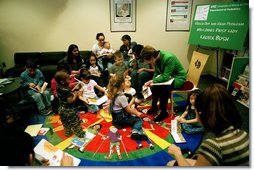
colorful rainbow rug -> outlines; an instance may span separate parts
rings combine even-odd
[[[52,129],[44,136],[35,136],[35,142],[38,143],[43,138],[47,140],[54,145],[68,153],[82,160],[78,166],[165,166],[169,161],[174,159],[167,153],[167,149],[174,141],[170,133],[170,124],[173,117],[165,119],[163,122],[155,123],[148,120],[143,122],[143,128],[154,148],[150,148],[148,141],[142,141],[143,148],[138,148],[138,143],[130,138],[130,128],[120,129],[119,131],[122,136],[122,139],[120,144],[120,148],[122,159],[119,159],[115,149],[111,159],[107,159],[104,157],[109,155],[109,139],[103,139],[101,135],[97,134],[93,135],[86,144],[82,153],[76,143],[73,149],[69,147],[74,143],[71,143],[79,140],[76,136],[65,137],[63,127],[58,114],[45,117],[42,121],[44,123],[43,127],[47,127]],[[79,114],[82,121],[82,128],[85,130],[91,126],[98,123],[102,125],[102,129],[98,132],[103,135],[107,135],[109,131],[109,127],[112,125],[111,120],[111,116],[107,113],[107,109],[101,109],[98,114],[80,112]],[[183,133],[186,143],[176,144],[182,149],[190,149],[193,153],[198,146],[202,138],[201,134],[188,135]],[[174,98],[178,106],[184,105],[185,99],[180,96]],[[141,106],[137,106],[138,110],[143,110],[150,107],[150,102],[146,102]]]

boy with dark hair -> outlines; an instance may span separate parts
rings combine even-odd
[[[37,68],[37,64],[32,59],[28,59],[27,62],[26,66],[26,70],[22,72],[20,77],[21,79],[21,86],[27,90],[27,94],[31,96],[35,101],[39,111],[41,115],[48,115],[52,112],[51,105],[51,98],[50,100],[51,95],[49,91],[47,90],[42,91],[42,87],[44,83],[44,77],[42,72]]]

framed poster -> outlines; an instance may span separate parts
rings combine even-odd
[[[114,32],[129,31],[127,32],[134,31],[132,32],[136,31],[136,0],[110,0],[110,22],[111,32]]]
[[[192,0],[168,0],[167,2],[167,6],[166,23],[166,31],[189,31],[190,26],[190,22],[192,5]]]

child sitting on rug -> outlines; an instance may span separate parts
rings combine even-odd
[[[89,99],[98,99],[98,97],[95,92],[95,90],[94,88],[98,89],[100,92],[105,93],[105,88],[102,87],[98,85],[95,81],[91,79],[91,75],[89,71],[86,69],[81,69],[80,74],[80,78],[82,82],[82,86],[80,90],[82,93],[83,94],[79,96],[79,99],[83,101],[84,102],[86,107],[87,107],[89,112],[93,113],[97,113],[98,110],[99,112],[99,107],[96,105],[89,104]]]
[[[113,126],[110,126],[109,131],[110,129],[110,131],[106,137],[104,137],[104,139],[109,138],[110,142],[110,149],[109,154],[108,156],[104,156],[105,159],[112,159],[113,149],[114,145],[115,146],[117,153],[119,159],[121,160],[122,158],[120,150],[120,142],[122,137],[120,133],[119,133],[117,128]]]
[[[77,109],[74,106],[75,100],[76,102],[78,95],[79,97],[79,91],[76,91],[72,92],[68,85],[69,85],[70,81],[70,76],[67,72],[59,71],[55,74],[55,78],[58,84],[57,90],[59,101],[59,110],[60,118],[64,128],[65,134],[66,136],[70,136],[73,133],[80,138],[84,138],[86,133],[82,130],[81,123],[79,116],[77,113]]]
[[[132,127],[132,131],[131,138],[135,140],[147,140],[147,135],[143,134],[142,125],[143,123],[141,118],[142,114],[142,113],[130,107],[127,98],[124,94],[125,83],[125,79],[123,75],[121,76],[111,76],[108,87],[108,96],[111,101],[109,109],[109,112],[112,116],[112,123],[116,128],[120,129],[126,127]],[[134,115],[136,116],[131,116]]]
[[[128,74],[125,78],[125,82],[124,93],[128,100],[128,102],[131,108],[134,108],[135,107],[134,102],[135,104],[135,100],[136,90],[132,87],[131,86],[131,78]]]
[[[195,102],[197,95],[198,97],[199,92],[197,91],[193,91],[189,93],[187,100],[187,106],[185,111],[181,116],[176,118],[181,124],[182,126],[183,131],[188,134],[192,134],[199,133],[204,131],[204,128],[200,121],[200,117],[198,113],[195,108]]]

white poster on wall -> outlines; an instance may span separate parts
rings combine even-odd
[[[110,22],[111,30],[112,32],[117,31],[136,31],[136,0],[110,0],[110,17],[111,21]]]
[[[192,4],[192,0],[168,0],[167,9],[166,29],[166,31],[189,31],[190,27],[190,23]]]

